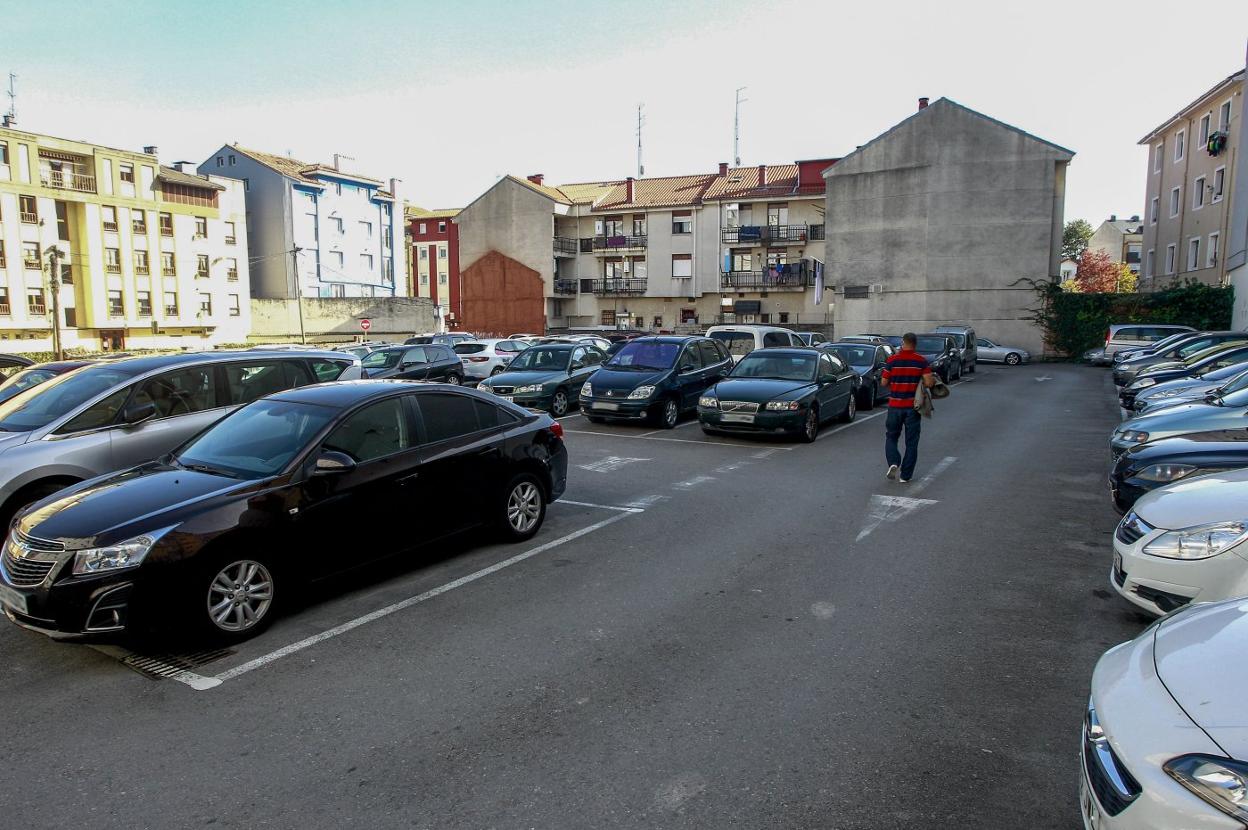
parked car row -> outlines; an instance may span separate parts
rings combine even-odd
[[[1096,665],[1081,735],[1081,813],[1088,828],[1241,827],[1248,822],[1248,743],[1241,725],[1240,685],[1247,678],[1242,657],[1248,647],[1248,515],[1248,337],[1244,332],[1198,332],[1184,326],[1112,325],[1105,346],[1126,418],[1111,435],[1109,488],[1113,506],[1124,515],[1116,529],[1106,571],[1110,587],[1136,610],[1159,619],[1134,640],[1109,650]]]

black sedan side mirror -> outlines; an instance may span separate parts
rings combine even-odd
[[[585,364],[580,361],[573,361],[569,366],[569,373],[575,372],[585,368]]]
[[[355,460],[345,453],[327,450],[321,453],[316,460],[313,475],[333,475],[353,471],[357,466]]]
[[[125,425],[136,425],[154,417],[157,415],[157,408],[153,402],[148,401],[143,403],[135,403],[131,404],[125,408],[122,413],[122,420]]]

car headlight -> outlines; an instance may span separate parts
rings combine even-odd
[[[1135,430],[1125,430],[1119,434],[1119,439],[1126,443],[1142,443],[1147,441],[1149,437],[1149,433],[1145,431]]]
[[[718,398],[714,396],[703,396],[699,398],[698,406],[704,408],[717,409],[719,406]]]
[[[170,527],[105,547],[83,549],[76,551],[72,571],[73,575],[84,575],[131,568],[139,565],[159,539],[169,531]]]
[[[1248,763],[1209,755],[1194,754],[1181,756],[1170,760],[1163,765],[1164,771],[1188,790],[1221,811],[1244,822],[1248,822]]]
[[[541,392],[543,389],[543,384],[533,384],[514,388],[514,393],[520,394],[525,393]]]
[[[588,381],[586,381],[581,388],[580,395],[588,397],[592,397],[593,393],[592,384]]]
[[[765,408],[770,411],[789,411],[798,410],[801,405],[799,401],[768,401]]]
[[[1145,388],[1156,384],[1158,382],[1153,378],[1141,378],[1131,383],[1128,387],[1129,390],[1135,390]]]
[[[1148,481],[1163,482],[1175,481],[1194,472],[1197,468],[1193,465],[1168,463],[1150,465],[1131,477]]]
[[[1147,554],[1167,558],[1193,560],[1209,558],[1218,554],[1243,540],[1248,533],[1248,523],[1233,521],[1207,524],[1165,532],[1146,545],[1142,551]]]
[[[1186,393],[1189,387],[1183,387],[1174,389],[1159,391],[1149,396],[1155,399],[1167,399],[1179,396]]]
[[[628,399],[645,399],[651,397],[655,391],[656,386],[650,385],[644,385],[636,388],[628,395]]]

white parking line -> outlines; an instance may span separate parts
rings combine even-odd
[[[622,457],[618,456],[609,456],[597,461],[585,464],[576,465],[581,469],[593,472],[608,473],[632,463],[645,462],[652,460],[647,458]]]
[[[221,684],[221,679],[214,677],[206,677],[187,670],[181,670],[166,674],[165,677],[182,683],[196,690],[205,690],[213,688]],[[133,652],[121,647],[101,644],[92,644],[91,648],[116,660],[121,663],[125,664],[126,660],[136,656]]]
[[[932,483],[934,479],[954,463],[958,459],[955,457],[945,457],[939,462],[918,482],[911,488],[911,492],[915,494],[919,493]]]
[[[218,684],[233,679],[322,642],[341,635],[367,624],[466,585],[605,527],[629,516],[633,512],[619,512],[612,516],[519,554],[425,592],[374,611],[241,664],[207,680],[217,680]]]
[[[553,504],[560,504],[585,507],[632,513],[639,513],[645,511],[641,507],[635,506],[620,506],[606,505],[576,501],[565,499],[561,499]]]
[[[820,440],[825,437],[835,434],[841,431],[885,414],[887,410],[884,410],[862,418],[858,418],[852,422],[838,426],[832,429],[820,433],[816,440]]]
[[[636,440],[662,441],[700,445],[708,445],[727,446],[742,449],[749,449],[750,445],[746,444],[709,440],[683,439],[654,436],[636,435],[598,431],[569,429],[564,428],[565,433],[574,434],[585,434]],[[794,447],[779,447],[775,450],[792,451]]]
[[[705,483],[711,482],[716,480],[714,476],[698,475],[686,480],[672,484],[671,487],[687,490]]]
[[[671,429],[680,429],[696,425],[700,423],[696,418],[676,425]],[[657,429],[642,434],[637,437],[646,437],[659,434],[666,431],[665,429]]]

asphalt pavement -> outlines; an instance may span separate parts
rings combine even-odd
[[[11,827],[408,827],[1077,828],[1078,732],[1093,664],[1103,649],[1137,634],[1147,624],[1107,590],[1115,515],[1106,494],[1107,434],[1118,418],[1107,372],[1085,366],[979,367],[925,423],[917,480],[905,486],[884,479],[882,410],[861,413],[853,425],[829,426],[815,444],[703,436],[695,422],[666,431],[564,418],[572,467],[565,502],[551,506],[544,531],[528,543],[507,547],[473,538],[344,578],[260,635],[225,655],[169,655],[150,665],[172,676],[157,680],[127,666],[129,651],[58,643],[0,624],[0,825]],[[368,520],[360,517],[359,544],[370,544]]]

